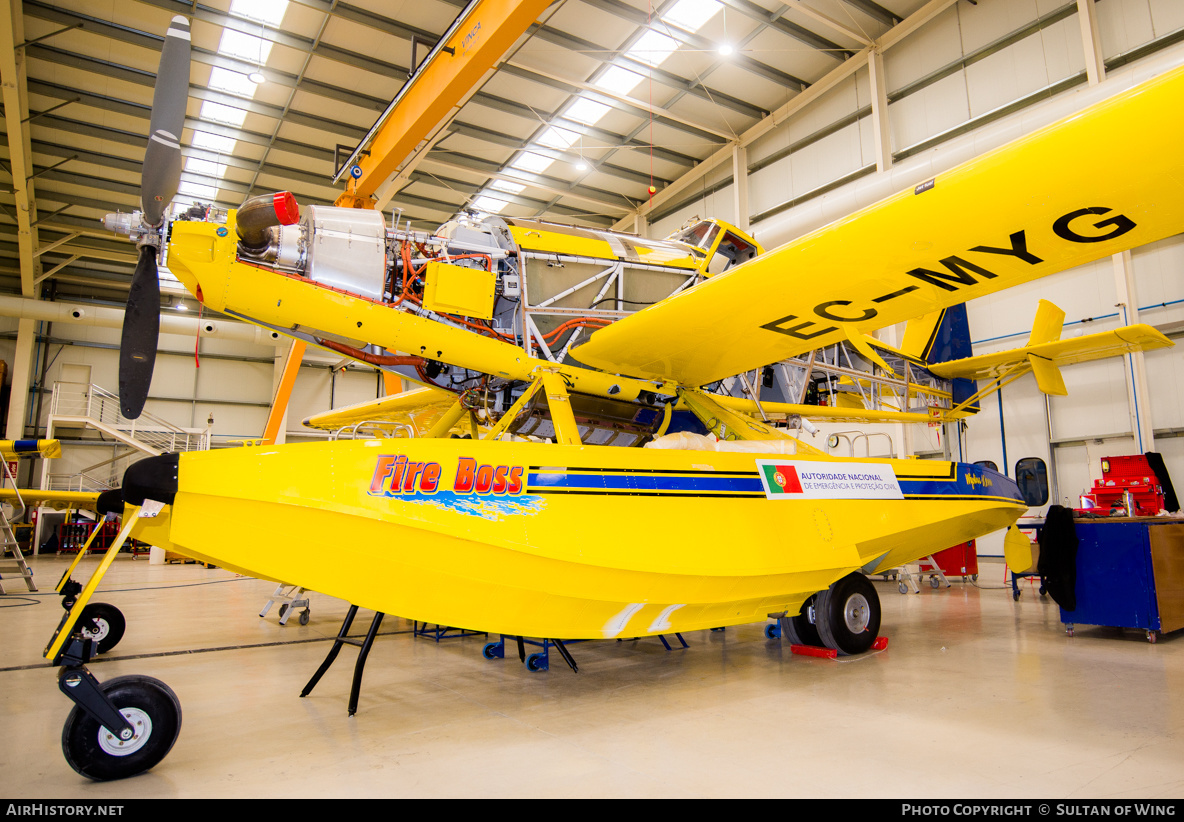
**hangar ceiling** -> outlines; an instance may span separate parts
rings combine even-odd
[[[289,188],[302,204],[331,204],[342,189],[331,182],[338,159],[347,156],[408,79],[413,53],[420,59],[467,5],[467,0],[218,0],[206,3],[169,0],[7,0],[8,44],[16,58],[0,63],[4,84],[3,172],[11,182],[0,195],[0,289],[32,296],[49,286],[57,296],[122,299],[136,258],[133,247],[101,229],[104,213],[135,210],[159,49],[173,14],[191,18],[193,53],[183,147],[185,163],[178,203],[212,202],[231,208],[253,194]],[[653,185],[659,192],[920,8],[922,0],[557,0],[539,17],[452,118],[388,206],[420,229],[431,230],[465,208],[608,227],[637,210]],[[21,257],[34,265],[21,283]]]

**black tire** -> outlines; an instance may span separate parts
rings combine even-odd
[[[812,647],[822,647],[823,643],[814,621],[817,595],[813,595],[803,605],[800,614],[785,620],[788,627],[786,637],[792,645],[802,645]]]
[[[868,650],[877,637],[881,620],[881,611],[878,595],[873,585],[862,574],[855,572],[841,579],[817,595],[815,601],[815,623],[823,645],[846,655],[858,654]]]
[[[83,635],[94,639],[97,653],[105,653],[113,649],[124,636],[126,625],[125,618],[116,606],[105,603],[97,602],[86,605],[79,616],[76,627]]]
[[[308,624],[310,620],[310,609],[305,609],[300,612],[299,617],[299,624],[303,626]]]
[[[76,705],[66,720],[62,734],[62,747],[66,760],[75,771],[91,780],[102,781],[130,777],[149,770],[163,760],[177,739],[181,725],[181,708],[175,693],[162,682],[151,677],[131,675],[114,678],[100,684],[100,689],[137,729],[137,735],[128,743],[121,743],[86,712]]]

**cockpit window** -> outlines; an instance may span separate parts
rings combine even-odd
[[[719,244],[708,267],[708,273],[717,274],[756,256],[758,251],[754,244],[743,239],[732,232],[727,232]]]
[[[672,236],[671,239],[701,248],[705,251],[709,250],[719,230],[719,225],[709,221],[701,221],[681,231]]]

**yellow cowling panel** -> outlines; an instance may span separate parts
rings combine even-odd
[[[847,339],[851,331],[868,332],[1178,233],[1184,222],[1184,154],[1179,149],[1179,136],[1184,130],[1184,71],[1183,67],[1162,76],[843,219],[596,332],[572,352],[583,363],[635,377],[666,379],[697,386]]]

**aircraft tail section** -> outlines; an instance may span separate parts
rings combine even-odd
[[[902,353],[931,365],[969,358],[972,354],[968,317],[965,303],[954,306],[907,321],[901,349]],[[976,380],[958,377],[952,380],[953,401],[956,406],[977,394]],[[979,411],[977,400],[965,410],[973,413]]]

